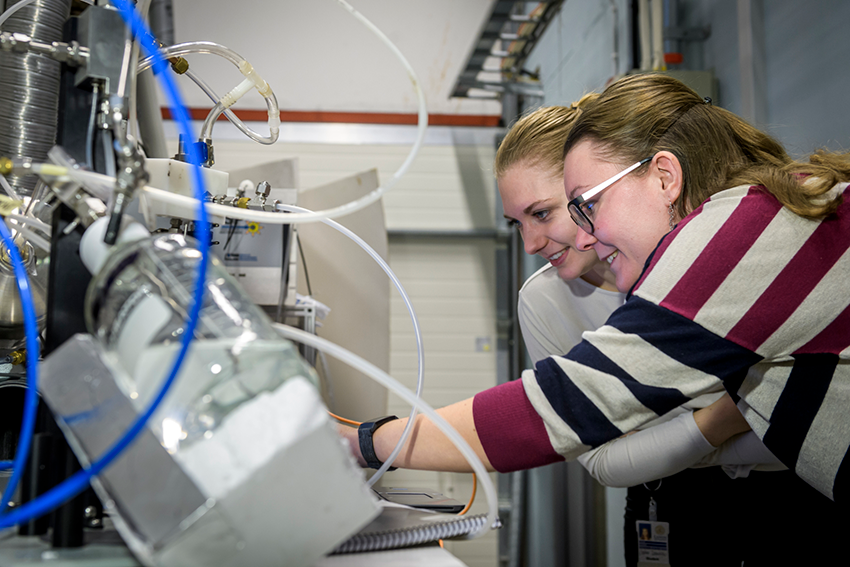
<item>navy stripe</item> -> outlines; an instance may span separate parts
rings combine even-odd
[[[801,447],[818,412],[829,387],[839,359],[836,354],[796,354],[794,365],[769,419],[770,425],[764,436],[763,440],[768,449],[791,470],[795,469]]]
[[[635,334],[666,355],[682,364],[718,378],[724,381],[729,378],[740,379],[740,373],[763,359],[757,354],[709,331],[690,319],[639,297],[632,296],[624,305],[613,313],[606,323],[625,333]]]
[[[536,364],[536,379],[547,399],[564,422],[577,433],[583,444],[595,447],[600,445],[623,434],[564,373],[560,366],[551,358],[546,358]]]
[[[659,415],[663,415],[674,408],[688,402],[690,398],[686,396],[678,389],[653,386],[640,383],[612,360],[587,341],[583,341],[571,350],[569,358],[618,378],[629,391],[645,406]]]
[[[832,493],[833,491],[833,500],[838,503],[847,504],[850,500],[848,497],[848,491],[850,491],[850,453],[845,453],[841,464],[835,478]]]

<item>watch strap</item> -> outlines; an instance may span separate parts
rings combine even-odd
[[[362,423],[358,428],[358,436],[360,452],[368,467],[376,469],[380,468],[383,464],[378,458],[375,452],[373,438],[374,432],[380,427],[386,423],[398,419],[398,417],[393,415],[373,419]],[[387,470],[396,470],[396,467],[391,467]]]

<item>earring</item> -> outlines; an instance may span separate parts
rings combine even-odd
[[[675,215],[673,206],[672,202],[668,202],[669,224],[670,231],[671,231],[675,228],[674,219],[674,215]]]

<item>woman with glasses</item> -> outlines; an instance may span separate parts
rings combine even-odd
[[[702,391],[702,383],[722,381],[753,429],[775,455],[796,474],[824,494],[818,494],[788,472],[763,474],[755,484],[733,482],[731,493],[747,507],[747,524],[731,531],[728,541],[742,543],[744,564],[816,563],[838,552],[849,522],[830,499],[845,502],[847,467],[843,466],[850,443],[850,423],[846,411],[850,382],[850,299],[845,282],[850,273],[850,207],[842,200],[850,177],[850,155],[819,152],[806,163],[794,162],[776,141],[667,76],[649,75],[629,78],[612,85],[575,125],[565,145],[565,185],[571,216],[579,227],[577,247],[593,250],[612,267],[618,288],[630,295],[625,307],[569,357],[591,361],[587,366],[602,369],[630,391],[622,400],[636,409],[598,417],[597,428],[626,426],[643,407],[657,408]],[[580,372],[560,363],[534,381],[542,391],[561,381],[586,392]],[[795,542],[775,541],[788,517],[809,517]],[[595,407],[613,406],[611,395]]]
[[[559,106],[541,108],[522,117],[512,126],[498,148],[494,168],[506,220],[521,234],[526,253],[543,257],[548,263],[527,280],[519,292],[518,319],[532,364],[553,355],[563,355],[580,342],[582,333],[600,328],[613,311],[622,305],[626,297],[614,287],[614,275],[607,262],[601,261],[594,251],[576,247],[577,224],[570,219],[563,182],[563,148],[568,132],[583,106],[598,96],[594,93],[569,107]],[[722,411],[731,412],[732,422],[743,429],[748,427],[728,398],[712,406],[723,395],[722,391],[701,395],[643,427],[646,431],[618,439],[587,452],[577,460],[604,486],[630,487],[624,537],[628,566],[638,562],[636,520],[647,520],[650,497],[661,510],[661,519],[675,526],[676,558],[689,564],[740,565],[741,555],[727,549],[713,553],[702,545],[719,520],[715,515],[693,512],[693,486],[700,486],[699,495],[704,505],[719,497],[732,481],[718,466],[695,470],[686,467],[723,465],[732,477],[747,475],[751,469],[784,469],[752,432],[724,444],[720,450],[711,444],[701,430],[710,427],[703,414],[710,412],[715,420]],[[716,445],[738,429],[724,428],[724,438],[712,437]],[[566,470],[557,469],[552,473],[556,479],[566,474]],[[553,510],[563,506],[564,502],[550,502]],[[686,547],[692,547],[694,552],[685,554]]]
[[[493,470],[509,471],[569,460],[637,428],[703,394],[725,387],[758,437],[794,473],[831,500],[847,501],[850,435],[850,292],[850,204],[843,199],[850,175],[850,157],[820,152],[804,164],[791,160],[780,144],[730,113],[710,104],[679,82],[662,75],[638,75],[618,81],[583,109],[565,143],[564,182],[574,220],[583,228],[577,234],[577,247],[592,250],[612,268],[618,290],[629,293],[626,304],[566,355],[543,359],[519,381],[503,384],[441,410]],[[423,418],[398,466],[463,471],[469,467],[437,429]],[[403,419],[387,424],[369,438],[379,459],[389,454],[403,427]],[[730,509],[730,516],[754,512]],[[776,541],[780,553],[787,547]]]

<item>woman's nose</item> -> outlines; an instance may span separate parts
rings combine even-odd
[[[598,242],[595,236],[586,232],[583,228],[578,228],[576,235],[576,246],[578,249],[583,251],[592,249],[593,245]]]
[[[532,255],[538,254],[546,246],[547,240],[541,231],[531,227],[524,227],[524,230],[522,234],[524,247],[527,254]]]

